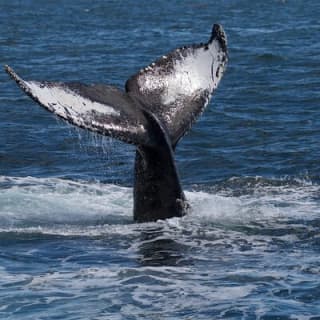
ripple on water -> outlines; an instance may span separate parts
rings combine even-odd
[[[175,218],[154,223],[136,224],[132,223],[131,209],[132,203],[131,189],[116,186],[59,179],[46,179],[1,177],[1,203],[5,205],[5,210],[0,210],[5,222],[0,231],[2,242],[0,260],[2,264],[0,286],[4,298],[0,313],[16,315],[38,312],[50,308],[53,317],[66,312],[80,315],[73,309],[85,302],[87,307],[84,316],[90,317],[97,304],[102,306],[101,317],[118,314],[122,317],[161,316],[164,310],[173,317],[186,317],[196,312],[199,318],[218,317],[240,317],[246,314],[282,314],[282,310],[295,310],[299,315],[303,309],[310,314],[317,314],[318,308],[314,303],[319,297],[319,280],[318,256],[319,250],[318,185],[301,180],[268,180],[261,178],[234,178],[209,189],[194,186],[197,191],[186,191],[193,209],[191,213],[182,219]],[[30,198],[34,206],[22,206],[22,198],[26,204]],[[114,217],[115,207],[119,212],[118,218]]]

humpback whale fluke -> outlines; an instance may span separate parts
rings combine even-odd
[[[26,81],[19,77],[9,66],[5,66],[6,72],[13,78],[23,91],[44,108],[70,123],[79,127],[105,135],[113,137],[136,146],[134,190],[134,219],[139,222],[155,221],[161,219],[183,216],[187,212],[188,206],[181,186],[174,159],[174,151],[178,142],[188,130],[207,105],[224,72],[228,57],[226,37],[221,25],[214,24],[209,42],[179,48],[160,58],[127,80],[124,91],[109,85],[101,84],[84,84],[76,82],[68,82]]]

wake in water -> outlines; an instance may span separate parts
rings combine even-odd
[[[67,235],[97,235],[112,232],[127,232],[139,229],[137,225],[133,224],[132,213],[132,189],[111,184],[89,183],[82,181],[73,181],[54,178],[45,179],[28,177],[23,178],[1,176],[0,181],[0,216],[2,223],[0,232],[32,232]],[[183,218],[170,219],[163,223],[159,221],[153,225],[164,224],[182,228],[192,225],[198,225],[206,229],[206,224],[227,226],[270,225],[276,225],[283,221],[311,221],[320,216],[319,201],[319,185],[305,181],[293,180],[268,180],[261,178],[232,178],[213,187],[200,189],[195,185],[194,190],[186,192],[192,208],[190,214]]]

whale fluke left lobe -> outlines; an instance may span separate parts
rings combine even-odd
[[[129,95],[113,86],[101,84],[93,84],[89,85],[76,82],[62,83],[64,82],[30,81],[26,81],[17,75],[11,67],[5,66],[6,71],[16,82],[23,91],[47,110],[55,114],[59,117],[77,126],[91,131],[110,136],[131,144],[150,146],[154,145],[152,132],[150,132],[148,122],[143,112]]]

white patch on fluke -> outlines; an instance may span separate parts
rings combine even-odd
[[[168,74],[167,70],[163,70],[163,66],[156,66],[152,64],[144,69],[145,73],[138,79],[142,94],[150,92],[161,92],[161,102],[165,105],[169,105],[187,97],[192,98],[206,91],[210,93],[218,86],[223,74],[226,60],[224,59],[225,53],[217,40],[213,40],[208,46],[207,50],[204,46],[194,49],[188,49],[187,56],[184,56],[181,49],[176,49],[175,53],[180,55],[180,59],[173,59],[173,68]],[[162,56],[162,59],[167,59],[167,56]]]
[[[210,92],[216,88],[221,77],[212,77],[212,70],[216,70],[219,66],[220,62],[218,58],[219,47],[216,41],[215,41],[210,44],[208,51],[202,48],[195,51],[194,55],[190,55],[180,61],[177,61],[175,67],[175,71],[172,76],[168,77],[168,89],[166,94],[163,98],[163,104],[169,104],[175,101],[178,97],[187,95],[191,92],[195,93],[206,89]]]
[[[217,87],[222,75],[222,72],[215,76],[219,67],[223,68],[220,55],[220,47],[217,41],[213,41],[209,46],[208,50],[201,48],[195,50],[194,54],[183,57],[175,62],[174,71],[171,75],[167,77],[167,90],[162,98],[162,102],[167,105],[172,103],[181,97],[190,95],[190,93],[196,94],[205,90],[211,92]]]
[[[93,101],[78,94],[70,89],[66,87],[62,87],[56,86],[48,87],[37,82],[32,81],[28,82],[24,82],[28,88],[33,97],[39,100],[39,102],[45,106],[51,111],[60,116],[66,119],[70,117],[86,117],[89,113],[95,112],[107,115],[113,115],[120,116],[119,112],[110,106],[106,105]]]

